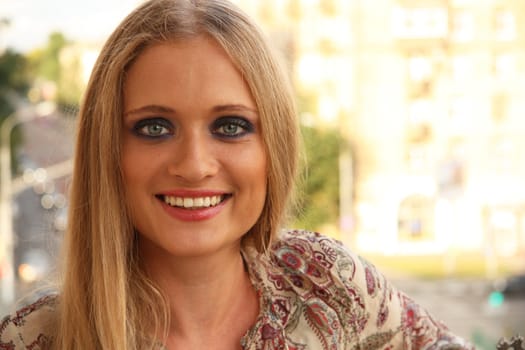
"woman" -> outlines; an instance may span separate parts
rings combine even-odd
[[[70,223],[66,237],[63,281],[58,296],[48,296],[5,319],[0,328],[0,348],[23,349],[396,349],[470,348],[411,300],[393,288],[376,270],[337,242],[313,232],[281,231],[297,174],[298,135],[292,94],[286,76],[256,26],[232,4],[219,0],[152,0],[139,7],[123,21],[106,43],[95,66],[80,113],[78,140],[70,206]]]

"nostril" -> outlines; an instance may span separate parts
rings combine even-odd
[[[171,163],[168,166],[167,170],[169,175],[175,176],[188,182],[195,182],[212,176],[216,174],[219,168],[219,164],[215,158],[208,152],[208,154],[204,156],[195,155],[196,152],[189,152],[186,154],[182,155],[177,159],[173,159]]]

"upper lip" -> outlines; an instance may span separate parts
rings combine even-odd
[[[175,190],[164,191],[156,195],[167,196],[179,197],[194,198],[200,197],[219,196],[229,194],[229,193],[224,191],[210,190],[194,190],[183,189],[179,189]]]

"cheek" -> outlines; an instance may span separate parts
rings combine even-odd
[[[162,161],[158,150],[141,147],[142,146],[136,144],[136,142],[129,141],[124,143],[121,160],[122,171],[125,184],[130,184],[142,181],[145,181],[154,174],[161,165]]]
[[[262,186],[263,183],[266,188],[267,168],[267,158],[263,148],[262,147],[257,147],[249,151],[243,153],[236,163],[238,167],[238,173],[243,175],[245,181],[253,182],[253,185]]]
[[[131,197],[137,196],[142,190],[146,189],[148,183],[154,180],[155,166],[154,158],[143,154],[145,152],[136,152],[132,149],[126,149],[122,157],[121,161],[123,180],[126,196]]]
[[[132,184],[139,180],[141,176],[141,167],[137,166],[138,162],[135,157],[132,156],[129,152],[125,152],[122,158],[121,164],[122,168],[123,180],[127,191],[133,188]]]

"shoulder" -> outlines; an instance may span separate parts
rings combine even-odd
[[[268,276],[275,289],[285,289],[293,292],[306,307],[310,307],[305,317],[322,309],[322,317],[317,319],[331,319],[341,323],[342,331],[347,333],[345,338],[353,344],[358,344],[364,349],[370,341],[410,348],[431,348],[432,344],[439,348],[446,345],[458,350],[470,348],[464,341],[453,334],[440,322],[436,320],[423,308],[393,286],[381,272],[371,263],[354,252],[339,241],[319,233],[299,230],[282,231],[270,250],[270,266]]]
[[[316,232],[301,230],[283,230],[272,246],[270,253],[271,258],[273,262],[290,272],[304,273],[308,274],[315,266],[316,272],[331,273],[349,273],[353,276],[355,273],[355,265],[361,263],[359,256],[350,251],[343,243],[335,239]]]
[[[358,289],[366,283],[365,279],[360,274],[363,263],[360,257],[349,249],[336,239],[314,232],[302,230],[287,230],[281,232],[272,245],[268,255],[269,265],[266,272],[269,279],[275,286],[279,285],[286,289],[291,290],[302,299],[321,298],[325,301],[340,304],[340,298],[346,298],[348,289]]]
[[[43,297],[32,303],[21,308],[11,315],[5,317],[0,324],[0,349],[18,350],[19,349],[31,349],[40,350],[47,349],[50,345],[50,339],[49,328],[56,316],[57,295],[49,295]]]
[[[298,252],[305,253],[313,249],[321,249],[330,247],[333,248],[344,248],[343,244],[339,241],[330,237],[321,234],[317,232],[293,229],[291,230],[282,230],[275,241],[272,246],[272,253],[274,253],[285,247],[287,247]]]

